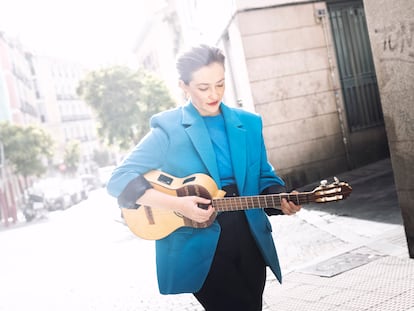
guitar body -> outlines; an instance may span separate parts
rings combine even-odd
[[[182,227],[205,228],[211,225],[217,216],[214,212],[209,221],[202,223],[198,223],[187,218],[167,208],[154,208],[147,206],[141,206],[137,209],[132,209],[122,208],[122,213],[127,225],[132,232],[143,239],[154,240],[162,239],[177,229]],[[178,178],[160,171],[153,170],[144,175],[144,176],[156,190],[175,196],[197,196],[212,199],[224,197],[225,192],[218,189],[213,179],[207,175],[203,174],[195,174],[182,178]],[[200,206],[200,208],[206,208],[206,206]]]

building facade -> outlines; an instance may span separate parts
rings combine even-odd
[[[79,81],[84,75],[87,68],[75,63],[33,54],[17,40],[9,37],[4,33],[0,33],[0,121],[23,126],[35,124],[48,132],[56,144],[52,163],[48,163],[49,170],[48,174],[64,173],[64,166],[62,166],[66,145],[73,140],[79,142],[81,158],[78,174],[89,173],[96,169],[93,159],[94,151],[99,149],[99,142],[97,136],[96,123],[92,110],[76,95],[76,88]],[[19,208],[24,204],[24,192],[31,182],[13,173],[5,161],[1,165],[0,188],[0,220],[7,225],[9,221],[16,222]]]
[[[33,68],[30,59],[30,54],[19,40],[6,36],[8,35],[0,31],[0,122],[8,122],[21,125],[36,124],[40,124],[39,112],[37,107],[35,86],[32,79],[33,73]],[[27,181],[20,176],[15,176],[5,160],[5,156],[1,136],[0,141],[2,152],[2,162],[0,168],[0,223],[3,222],[7,225],[9,221],[16,222],[18,208],[22,203],[22,196],[27,185],[24,183]]]
[[[175,3],[180,1],[170,0],[165,2],[164,6],[160,5],[149,17],[144,24],[137,36],[134,51],[137,61],[138,67],[146,70],[154,74],[164,81],[168,88],[171,96],[178,105],[182,100],[182,93],[178,87],[178,82],[175,66],[175,59],[178,52],[182,46],[182,30],[175,8]]]
[[[32,60],[36,73],[34,78],[37,86],[37,97],[40,116],[43,125],[52,136],[57,144],[55,156],[52,165],[58,167],[63,161],[66,144],[71,141],[75,141],[79,142],[81,157],[79,173],[91,173],[93,166],[92,160],[93,156],[93,152],[99,148],[95,118],[92,109],[77,95],[76,90],[78,83],[86,74],[87,68],[77,63],[71,62],[65,60],[36,55]]]
[[[414,46],[413,42],[414,32],[414,3],[409,0],[401,0],[393,2],[381,0],[382,1],[364,0],[367,16],[369,32],[379,84],[387,135],[390,147],[391,161],[393,169],[399,204],[401,209],[407,240],[410,258],[414,258],[414,122],[414,87]]]
[[[338,1],[255,1],[239,0],[233,1],[212,3],[208,12],[204,10],[199,13],[210,17],[223,8],[218,25],[213,28],[207,23],[198,22],[191,28],[197,28],[200,34],[210,34],[198,39],[221,46],[227,55],[227,88],[226,103],[259,113],[264,119],[264,135],[271,162],[290,187],[295,187],[387,157],[388,147],[375,73],[362,0]],[[180,1],[178,12],[201,9],[201,0]],[[184,29],[194,21],[183,19]],[[185,17],[185,13],[178,14]]]

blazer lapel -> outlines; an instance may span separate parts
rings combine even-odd
[[[246,144],[246,131],[242,123],[236,114],[232,112],[233,111],[223,104],[222,103],[221,108],[226,124],[226,129],[229,143],[232,162],[235,178],[240,192],[243,191],[244,187],[246,172],[247,166],[246,168],[247,155],[245,151],[248,147]]]
[[[216,158],[213,146],[207,129],[201,117],[198,112],[191,103],[190,103],[185,106],[183,110],[183,114],[182,123],[194,147],[197,151],[202,161],[206,167],[208,171],[210,176],[216,181],[218,187],[221,187],[219,173],[217,165]]]

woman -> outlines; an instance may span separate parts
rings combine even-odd
[[[219,188],[225,190],[227,195],[242,196],[284,192],[284,183],[277,175],[267,159],[262,132],[262,122],[259,116],[237,108],[230,108],[222,102],[225,86],[224,55],[218,48],[200,44],[181,55],[176,63],[180,79],[179,84],[189,99],[187,105],[157,114],[150,119],[151,130],[126,158],[120,166],[115,169],[107,187],[110,194],[118,198],[119,206],[132,209],[144,204],[153,208],[167,208],[197,222],[207,222],[215,211],[211,205],[207,209],[199,208],[198,204],[210,204],[210,200],[195,196],[174,196],[155,190],[143,176],[148,171],[156,169],[177,177],[183,177],[196,173],[204,173],[212,177]],[[261,310],[263,293],[266,277],[266,266],[270,267],[280,282],[281,274],[276,251],[271,234],[271,225],[264,210],[259,208],[246,211],[223,212],[219,214],[212,225],[203,229],[186,227],[178,229],[163,239],[156,241],[156,257],[159,288],[162,294],[193,293],[206,310]],[[281,209],[284,214],[293,214],[300,210],[301,206],[282,200]]]

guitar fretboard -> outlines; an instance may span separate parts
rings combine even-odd
[[[273,208],[280,209],[283,197],[284,198],[289,201],[291,201],[298,205],[305,204],[309,203],[314,201],[312,192],[304,192],[306,193],[288,194],[284,194],[262,195],[254,196],[232,197],[228,197],[216,199],[213,199],[212,206],[218,211],[231,211],[244,210],[258,208]]]

